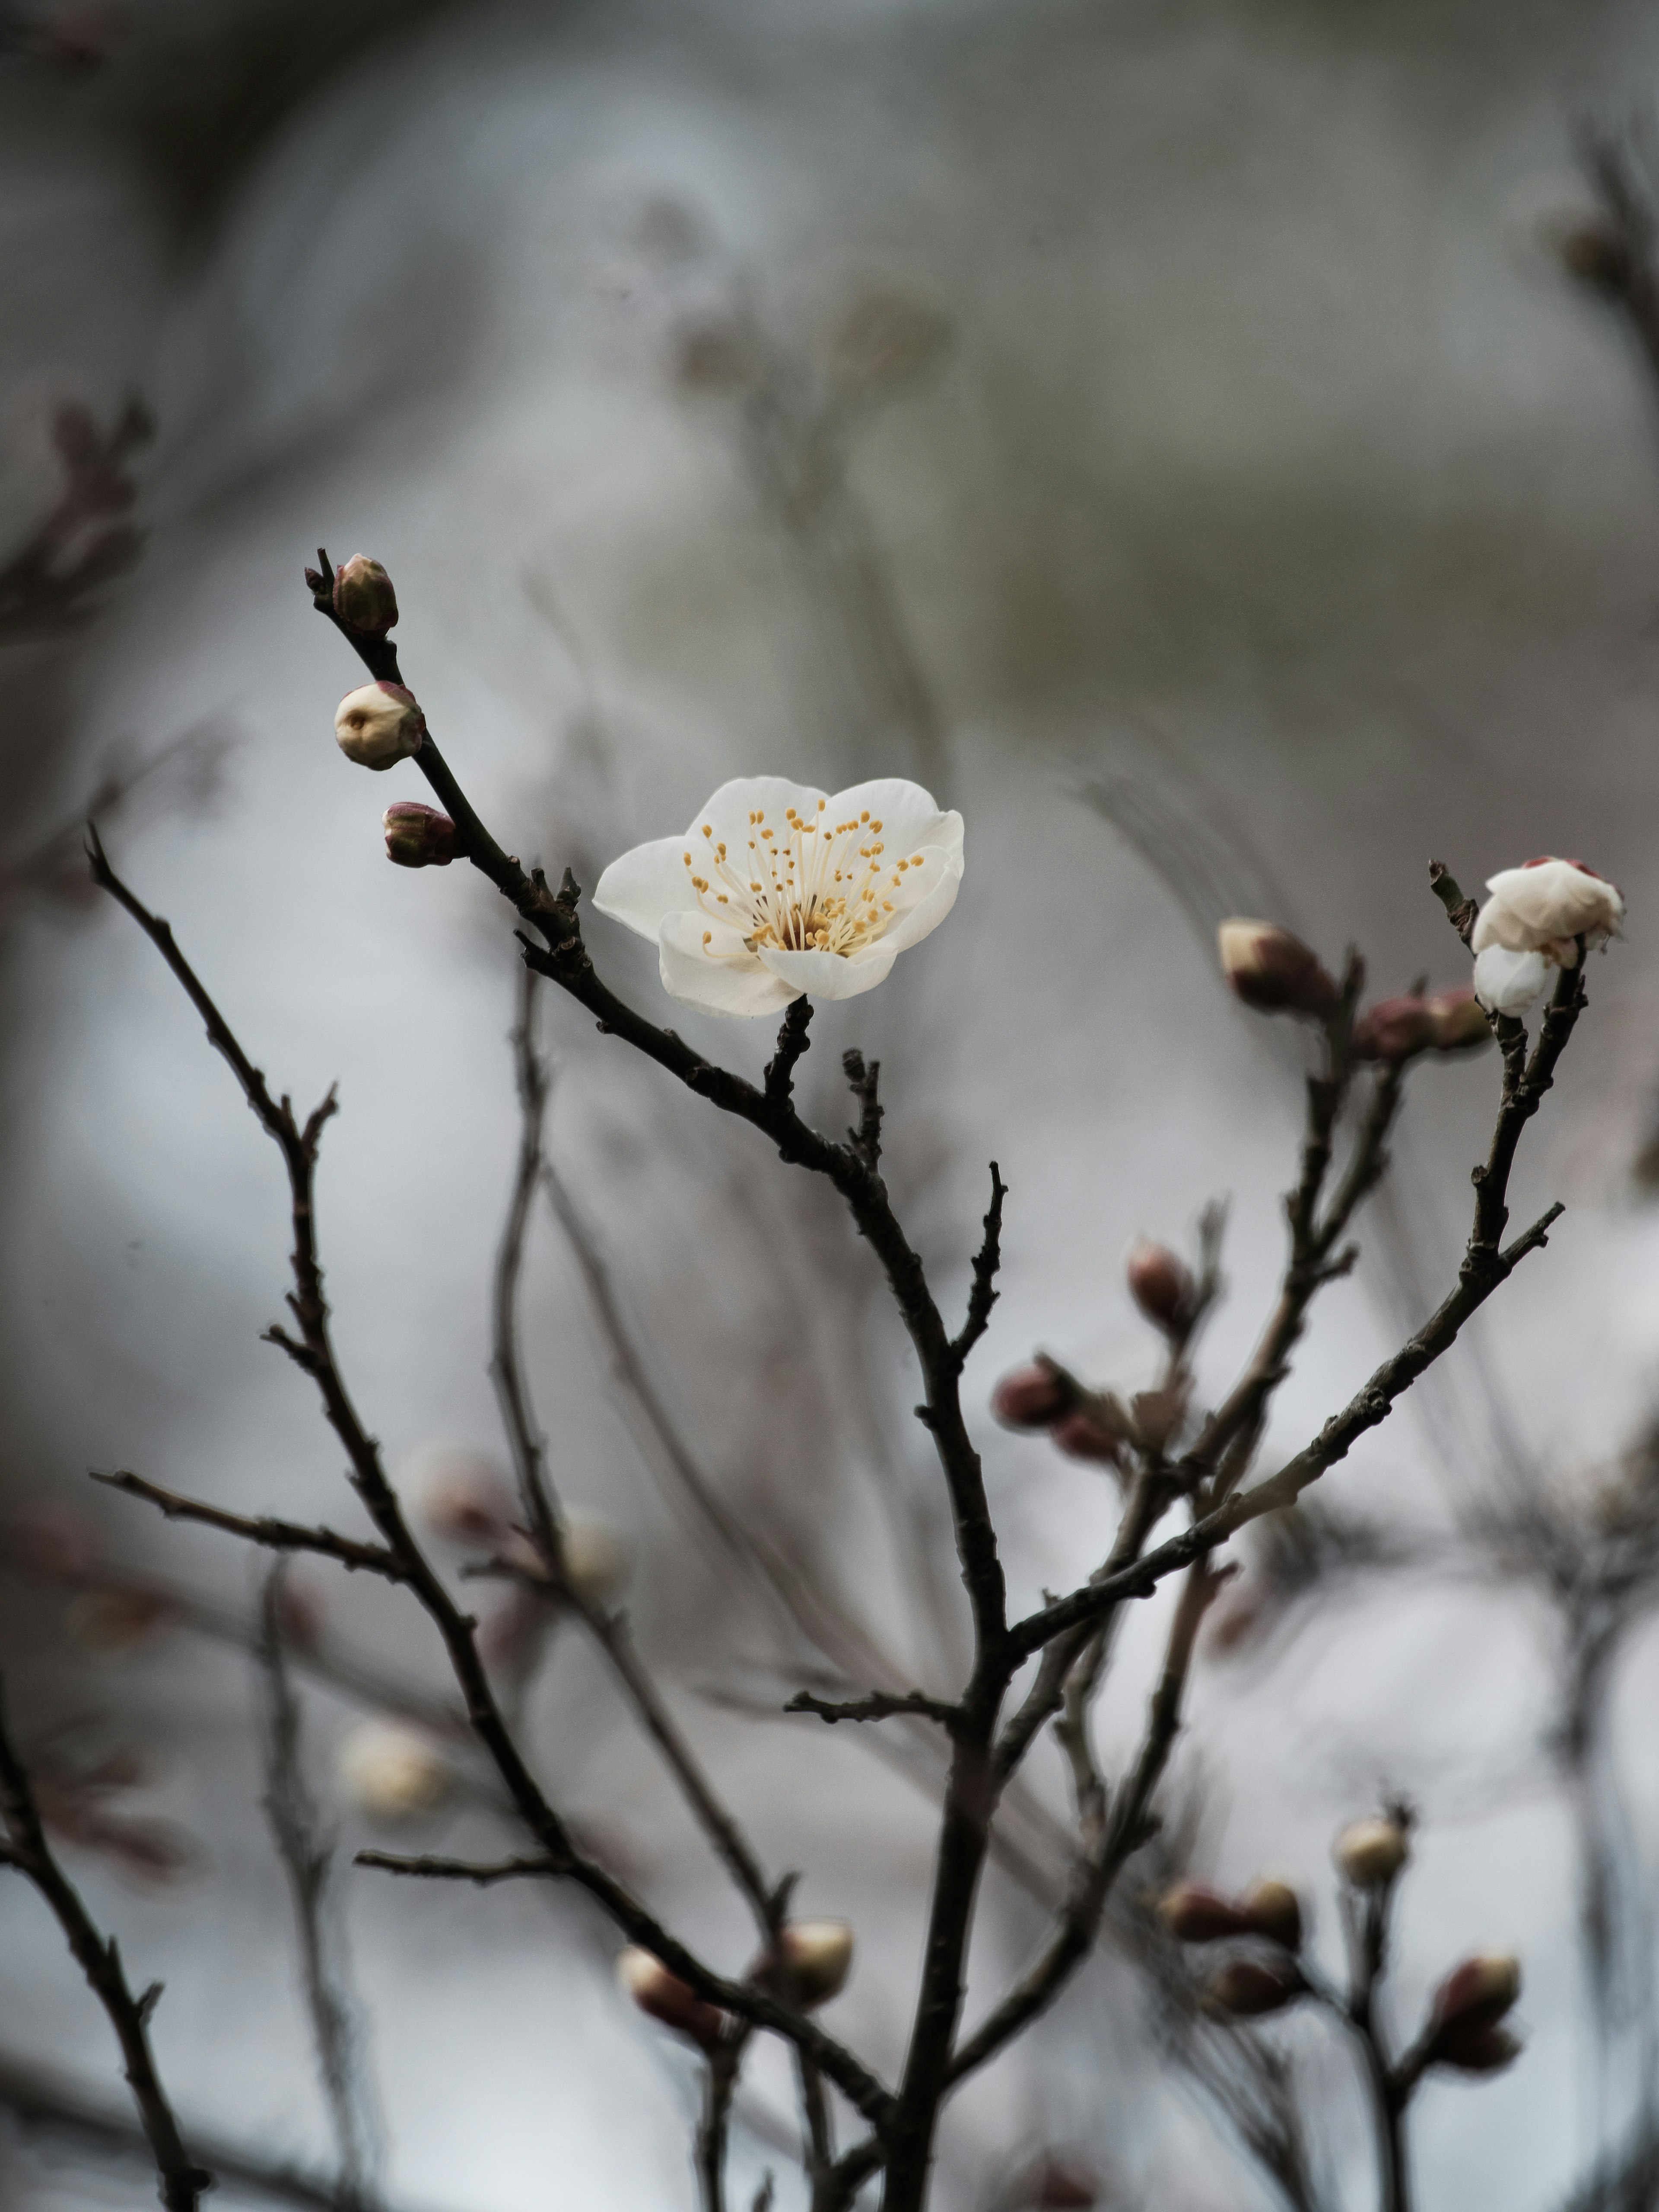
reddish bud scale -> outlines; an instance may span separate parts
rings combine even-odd
[[[1158,1913],[1169,1932],[1179,1942],[1195,1945],[1253,1933],[1253,1923],[1245,1911],[1215,1892],[1197,1883],[1183,1883],[1170,1892],[1159,1902]]]
[[[1070,1411],[1075,1401],[1075,1392],[1053,1364],[1040,1358],[1033,1364],[1010,1371],[997,1382],[990,1400],[994,1416],[1002,1425],[1017,1431],[1048,1428]]]
[[[1132,1247],[1126,1267],[1126,1279],[1132,1297],[1145,1317],[1168,1334],[1179,1334],[1190,1325],[1195,1288],[1189,1271],[1176,1255],[1166,1247],[1143,1237]]]
[[[385,568],[378,562],[359,553],[337,568],[331,594],[335,614],[346,627],[362,635],[384,636],[398,621],[398,611],[394,588]]]
[[[1235,2017],[1257,2017],[1282,2008],[1303,1995],[1307,1986],[1300,1972],[1290,1964],[1267,1965],[1243,1958],[1231,1961],[1212,1979],[1207,1994],[1212,2006]]]
[[[412,868],[450,866],[455,853],[455,824],[451,817],[420,802],[402,801],[386,808],[382,819],[387,856],[395,865]]]
[[[1502,2018],[1518,1999],[1521,1984],[1520,1962],[1510,1954],[1483,1954],[1462,1961],[1442,1984],[1435,1995],[1431,2019],[1441,2028],[1460,2025],[1491,2026]]]

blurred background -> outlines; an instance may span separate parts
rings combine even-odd
[[[1627,320],[1561,247],[1592,212],[1574,133],[1651,114],[1659,15],[1564,0],[14,0],[0,20],[1,1632],[14,1729],[136,1982],[164,1982],[157,2054],[188,2127],[244,2160],[225,2200],[384,2204],[387,2212],[689,2206],[690,2058],[616,1993],[615,1937],[550,1887],[414,1893],[351,1870],[364,1843],[493,1856],[516,1846],[453,1723],[436,1639],[407,1605],[301,1562],[280,1599],[320,1830],[337,1838],[328,1937],[355,2057],[331,2105],[313,2051],[270,1795],[263,1560],[91,1487],[89,1467],[356,1528],[334,1443],[301,1377],[258,1340],[281,1313],[289,1227],[279,1163],[150,947],[83,883],[81,822],[95,811],[116,866],[169,919],[257,1063],[307,1109],[337,1080],[320,1226],[339,1345],[360,1408],[440,1543],[477,1535],[506,1459],[489,1376],[490,1287],[514,1171],[511,917],[480,878],[387,868],[379,814],[425,788],[411,764],[369,786],[330,738],[338,696],[358,679],[301,569],[325,545],[384,560],[397,581],[401,659],[451,763],[501,843],[591,884],[609,858],[672,833],[729,775],[782,772],[830,790],[901,774],[963,809],[968,872],[955,914],[872,995],[821,1009],[801,1092],[823,1125],[847,1115],[840,1050],[880,1057],[892,1187],[949,1310],[963,1297],[994,1157],[1011,1185],[1001,1301],[968,1378],[1012,1583],[1022,1605],[1085,1575],[1109,1540],[1117,1497],[1103,1472],[985,1416],[996,1375],[1041,1347],[1124,1389],[1151,1381],[1158,1347],[1121,1286],[1139,1232],[1188,1243],[1201,1207],[1229,1197],[1228,1296],[1203,1345],[1214,1394],[1249,1350],[1280,1266],[1300,1045],[1232,1004],[1215,973],[1214,924],[1258,914],[1363,948],[1377,991],[1465,980],[1425,864],[1469,885],[1537,852],[1574,854],[1617,879],[1630,940],[1594,964],[1591,1006],[1546,1113],[1528,1135],[1516,1218],[1570,1211],[1538,1256],[1404,1409],[1267,1534],[1210,1625],[1152,1856],[1236,1885],[1261,1869],[1295,1880],[1334,1960],[1330,1836],[1390,1790],[1420,1820],[1389,1999],[1410,2033],[1426,1992],[1464,1950],[1523,1955],[1524,2057],[1489,2083],[1431,2084],[1414,2110],[1424,2207],[1636,2207],[1659,2202],[1650,1926],[1659,1765],[1648,1725],[1659,1588],[1654,686],[1659,674],[1656,384]],[[950,1692],[966,1624],[895,1316],[823,1193],[713,1117],[572,1009],[540,1009],[561,1198],[532,1221],[525,1359],[561,1490],[627,1603],[640,1643],[770,1867],[802,1869],[799,1907],[856,1924],[859,1962],[829,2021],[885,2070],[901,2060],[927,1890],[938,1749],[903,1729],[828,1731],[777,1710],[803,1684]],[[1376,2202],[1352,2056],[1313,2021],[1243,2034],[1195,2021],[1138,1906],[1153,1869],[1132,1864],[1109,1939],[1053,2015],[952,2112],[941,2146],[940,2212],[1093,2203],[1322,2212]],[[748,1931],[613,1685],[574,1630],[543,1638],[509,1591],[475,1587],[556,1802],[707,1954],[737,1969]],[[1492,1115],[1495,1056],[1414,1075],[1388,1189],[1278,1401],[1265,1455],[1295,1449],[1451,1280]],[[143,2202],[107,2024],[21,1882],[0,1886],[0,2202],[8,2212]],[[1020,1970],[1066,1872],[1068,1796],[1046,1743],[1011,1808],[975,1954],[970,2014]],[[761,2053],[739,2111],[733,2196],[803,2204],[787,2067]],[[655,1018],[752,1072],[770,1024],[670,1012],[648,948],[597,917],[600,966]],[[1102,1712],[1109,1761],[1135,1741],[1163,1603],[1136,1608]]]

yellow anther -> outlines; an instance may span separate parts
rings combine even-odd
[[[712,825],[704,824],[702,833],[707,840],[712,838]]]
[[[704,932],[702,937],[702,943],[706,946],[712,942],[712,932]]]

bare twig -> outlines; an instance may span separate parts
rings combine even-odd
[[[781,1708],[787,1713],[812,1714],[831,1725],[842,1721],[863,1722],[902,1716],[918,1716],[937,1723],[948,1731],[954,1731],[961,1723],[959,1707],[915,1691],[901,1696],[875,1692],[853,1701],[829,1701],[802,1689]]]
[[[148,2020],[161,1986],[156,1984],[136,1998],[129,1987],[116,1942],[101,1936],[75,1887],[58,1864],[46,1839],[26,1771],[14,1747],[7,1729],[0,1685],[0,1814],[7,1840],[3,1859],[33,1884],[55,1915],[71,1951],[106,2014],[121,2048],[125,2071],[158,2173],[160,2197],[167,2212],[195,2212],[214,2177],[191,2157],[156,2070],[149,2045]]]
[[[244,1516],[168,1490],[127,1470],[106,1472],[89,1469],[92,1480],[154,1504],[169,1519],[185,1519],[215,1528],[268,1549],[284,1553],[304,1552],[332,1559],[350,1571],[368,1571],[395,1583],[407,1578],[392,1553],[383,1546],[342,1537],[325,1527],[312,1527],[271,1516]]]

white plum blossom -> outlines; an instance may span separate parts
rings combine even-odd
[[[717,790],[683,836],[655,841],[625,853],[604,871],[593,897],[596,908],[658,943],[662,984],[671,995],[714,1014],[759,1017],[777,1012],[803,994],[839,1000],[865,993],[885,979],[899,953],[928,935],[951,909],[963,868],[962,817],[939,810],[925,789],[900,779],[874,780],[831,796],[779,777],[732,780]]]
[[[1617,888],[1578,860],[1542,856],[1515,868],[1500,871],[1486,882],[1491,896],[1477,916],[1471,943],[1476,956],[1494,946],[1513,952],[1539,951],[1553,965],[1569,968],[1577,963],[1577,938],[1583,934],[1588,943],[1601,943],[1619,933],[1626,907]]]
[[[384,770],[418,751],[425,736],[424,717],[413,694],[402,685],[382,680],[359,687],[342,699],[335,718],[336,741],[349,760],[374,770]]]
[[[1474,969],[1474,986],[1478,1002],[1493,1014],[1518,1015],[1539,996],[1548,977],[1549,968],[1541,951],[1513,951],[1498,945],[1489,945],[1476,954]]]
[[[337,1749],[337,1769],[344,1794],[358,1810],[375,1820],[390,1825],[416,1820],[435,1810],[453,1791],[454,1777],[437,1747],[424,1732],[396,1722],[374,1719],[361,1723],[349,1731]]]

